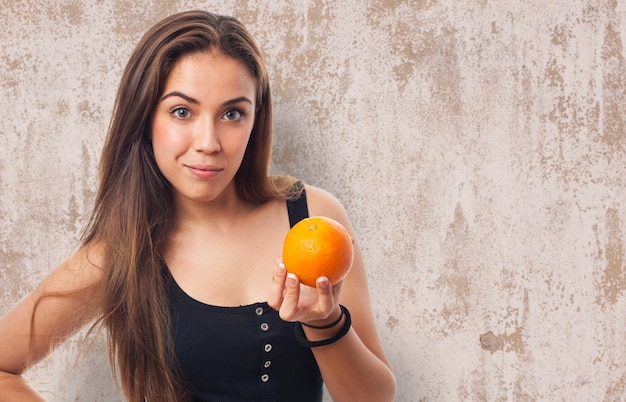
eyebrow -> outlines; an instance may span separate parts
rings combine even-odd
[[[176,91],[174,91],[164,95],[160,100],[161,101],[162,101],[170,97],[180,97],[191,103],[195,104],[200,103],[196,99],[186,95],[183,93]]]
[[[199,104],[200,102],[196,99],[178,91],[174,91],[164,95],[160,100],[160,102],[170,97],[178,97],[182,98],[187,101],[194,104]],[[243,96],[235,98],[223,102],[222,106],[226,106],[242,102],[246,102],[252,105],[252,101],[248,97]]]

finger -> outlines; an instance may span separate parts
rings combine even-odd
[[[320,314],[325,315],[330,314],[333,310],[335,306],[335,300],[332,287],[328,278],[324,276],[318,278],[316,282],[316,286],[318,297],[318,306]]]
[[[287,274],[284,264],[279,260],[277,260],[276,266],[275,266],[272,279],[272,283],[270,289],[270,294],[268,298],[268,305],[278,311],[280,309],[283,302],[283,297],[285,285],[285,281]]]
[[[280,309],[280,317],[286,321],[297,321],[298,304],[300,289],[300,282],[297,276],[291,273],[288,273],[285,281],[285,289],[282,303]]]

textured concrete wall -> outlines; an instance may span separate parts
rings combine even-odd
[[[131,48],[148,25],[167,14],[192,7],[233,14],[247,24],[265,51],[273,82],[276,117],[275,172],[289,172],[335,193],[345,204],[360,236],[370,277],[373,306],[384,342],[399,381],[398,401],[491,400],[619,400],[626,392],[626,178],[626,3],[618,0],[466,1],[407,0],[273,1],[174,1],[2,0],[0,6],[0,313],[4,313],[72,249],[90,211],[96,185],[96,168],[116,86]],[[80,366],[72,369],[80,343],[76,337],[27,375],[50,401],[119,401],[108,371],[101,342]]]

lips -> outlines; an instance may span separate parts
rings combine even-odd
[[[213,165],[184,165],[192,175],[199,178],[209,178],[214,177],[224,169]]]

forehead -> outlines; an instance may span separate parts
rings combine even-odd
[[[242,95],[253,96],[249,99],[253,100],[256,92],[257,81],[246,65],[238,60],[215,51],[207,51],[186,55],[180,58],[174,65],[166,79],[164,93],[173,90],[182,90],[191,91],[197,94],[210,94],[214,95],[223,94],[227,96],[237,91]]]

